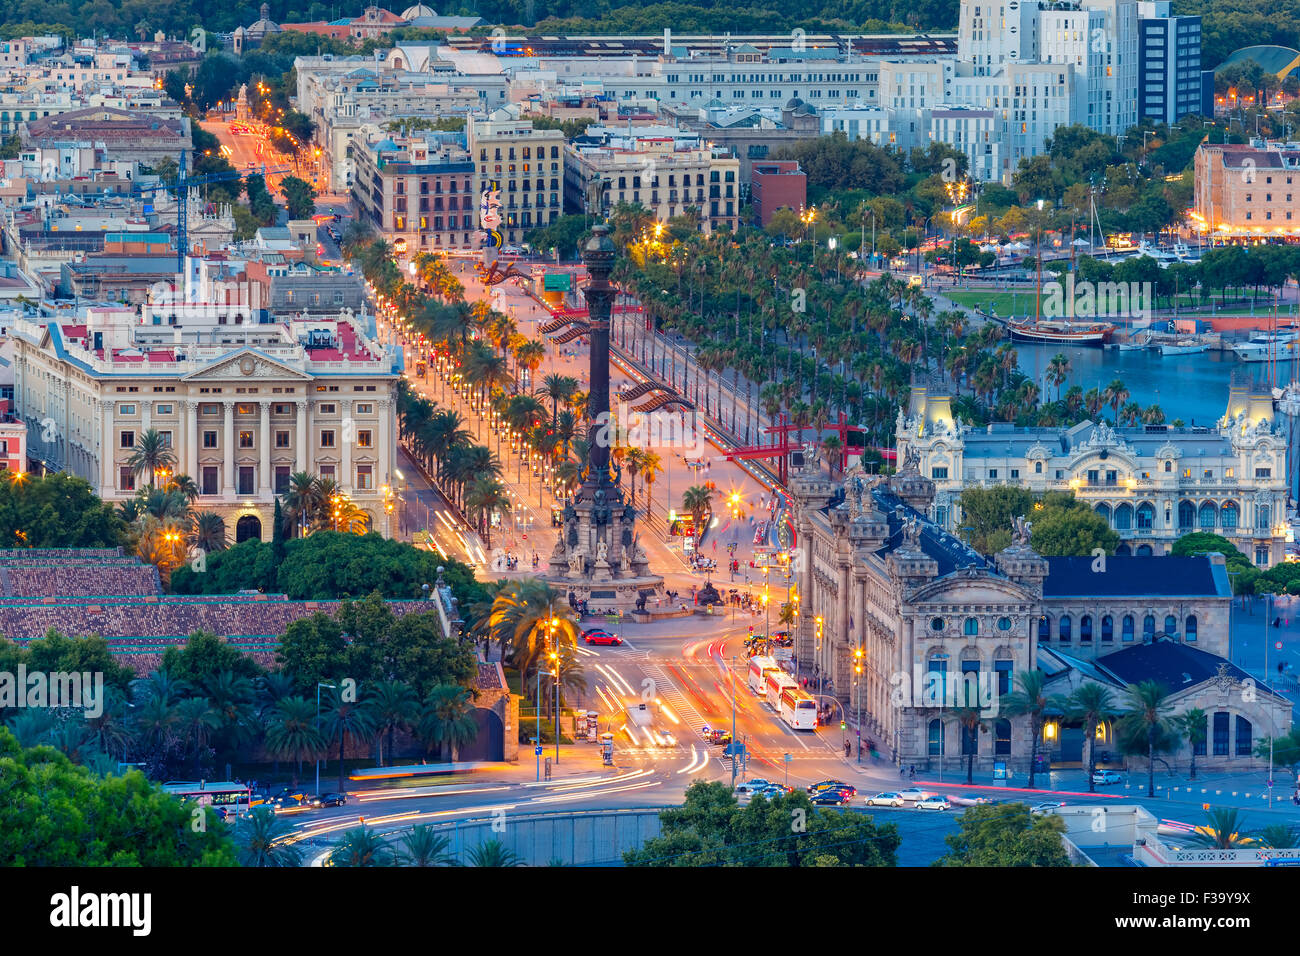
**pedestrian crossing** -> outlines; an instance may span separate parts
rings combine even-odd
[[[671,679],[658,665],[647,663],[641,665],[643,672],[654,681],[655,694],[665,702],[677,715],[681,720],[683,729],[680,735],[694,737],[707,722],[686,699]]]

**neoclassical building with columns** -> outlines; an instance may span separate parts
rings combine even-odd
[[[1222,555],[1194,557],[1112,556],[1106,559],[1042,557],[1029,546],[1029,526],[1017,527],[1013,544],[993,557],[983,557],[930,518],[936,483],[920,473],[913,458],[888,479],[851,471],[842,481],[831,481],[814,466],[795,473],[790,482],[797,538],[800,609],[795,658],[814,674],[814,686],[841,702],[849,718],[898,763],[958,769],[969,752],[985,772],[1001,761],[1019,773],[1028,768],[1032,746],[1029,719],[1000,713],[1000,702],[1022,671],[1042,670],[1056,692],[1066,693],[1087,679],[1104,683],[1120,701],[1126,684],[1149,678],[1167,683],[1178,707],[1211,700],[1217,704],[1206,720],[1213,751],[1196,757],[1198,763],[1244,766],[1260,736],[1289,729],[1291,703],[1227,661],[1230,591]],[[1081,728],[1057,717],[1041,739],[1038,752],[1060,765],[1081,759]],[[955,711],[970,705],[985,711],[980,727],[962,726]],[[1253,687],[1253,694],[1219,692],[1224,687]],[[1113,729],[1108,721],[1099,735],[1107,742]]]
[[[897,428],[899,456],[916,455],[920,473],[933,481],[937,491],[928,516],[945,530],[959,534],[963,521],[960,500],[963,489],[1008,484],[1035,492],[1070,491],[1097,511],[1120,536],[1119,554],[1164,555],[1177,537],[1194,530],[1223,535],[1260,567],[1272,566],[1285,558],[1288,488],[1287,417],[1276,412],[1270,389],[1243,376],[1233,376],[1224,415],[1214,425],[1144,425],[1113,427],[1104,422],[1085,421],[1069,428],[1017,427],[1007,422],[972,428],[954,416],[950,391],[942,380],[923,378],[914,381],[906,410],[900,410]]]
[[[105,501],[131,499],[142,480],[128,464],[142,434],[155,428],[172,448],[178,472],[192,476],[200,491],[194,507],[221,514],[233,542],[252,537],[270,540],[275,499],[286,490],[291,474],[300,470],[331,479],[367,514],[371,528],[389,534],[385,501],[395,461],[395,396],[401,361],[376,339],[372,318],[351,315],[286,317],[275,322],[263,312],[233,305],[181,305],[155,321],[129,307],[89,307],[70,317],[19,321],[10,331],[15,343],[15,402],[29,430],[29,457],[39,465],[85,477]]]

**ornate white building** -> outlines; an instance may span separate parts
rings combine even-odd
[[[1226,412],[1214,426],[1181,427],[1150,425],[1115,428],[1089,420],[1068,428],[1021,428],[999,422],[980,429],[963,424],[953,413],[951,399],[942,383],[914,382],[907,410],[900,410],[897,428],[899,457],[915,456],[920,473],[935,482],[936,494],[927,516],[950,533],[959,534],[963,523],[960,499],[962,489],[1008,484],[1037,492],[1070,491],[1094,508],[1122,537],[1118,554],[1165,555],[1175,538],[1194,530],[1223,535],[1262,568],[1284,560],[1287,507],[1287,430],[1279,421],[1269,389],[1237,378],[1231,385]]]
[[[1029,547],[1029,526],[1020,521],[1012,545],[990,559],[980,555],[925,516],[933,507],[936,486],[910,463],[887,480],[854,472],[834,483],[814,469],[796,473],[790,481],[798,540],[800,612],[795,654],[816,689],[841,702],[851,722],[899,763],[956,768],[970,752],[985,771],[1001,760],[1018,772],[1027,769],[1032,748],[1029,720],[1001,713],[1001,696],[1015,689],[1015,675],[1037,669],[1047,674],[1052,693],[1066,693],[1087,679],[1110,686],[1118,702],[1127,684],[1150,678],[1167,684],[1176,707],[1205,706],[1214,750],[1196,759],[1244,767],[1260,735],[1284,733],[1290,725],[1291,703],[1260,683],[1258,698],[1217,695],[1215,678],[1244,682],[1250,676],[1224,659],[1231,594],[1222,557],[1113,557],[1099,570],[1089,558],[1043,558]],[[1046,760],[1066,764],[1081,759],[1081,729],[1057,718],[1039,743]],[[955,711],[966,706],[982,710],[982,730],[962,726]],[[1109,743],[1113,727],[1107,722],[1099,735]]]

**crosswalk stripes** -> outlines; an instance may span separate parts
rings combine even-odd
[[[676,685],[658,665],[646,663],[642,665],[642,671],[654,681],[656,694],[663,699],[682,720],[691,737],[699,733],[699,729],[707,723],[698,712],[686,699],[678,689]]]

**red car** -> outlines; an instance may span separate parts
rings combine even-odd
[[[621,645],[622,641],[619,637],[604,630],[596,628],[588,630],[584,634],[584,639],[588,644],[603,645]]]

